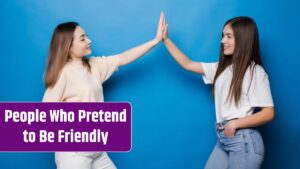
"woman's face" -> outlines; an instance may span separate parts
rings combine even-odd
[[[73,41],[71,46],[70,53],[72,59],[80,59],[86,55],[87,55],[91,54],[91,50],[90,45],[91,45],[91,41],[86,35],[83,29],[79,26],[77,26],[74,33],[73,37]]]
[[[235,39],[234,34],[232,28],[228,23],[224,28],[223,32],[223,36],[221,41],[223,49],[224,55],[232,55],[234,53],[235,43]]]

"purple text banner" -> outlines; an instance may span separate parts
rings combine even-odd
[[[130,151],[132,135],[131,134],[131,105],[125,102],[117,103],[67,103],[12,103],[6,102],[0,104],[0,131],[1,135],[0,144],[0,151]]]

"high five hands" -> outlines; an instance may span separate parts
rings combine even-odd
[[[160,15],[159,23],[158,24],[157,31],[155,39],[158,43],[159,42],[162,40],[166,40],[168,37],[168,24],[167,26],[165,16],[163,12],[161,12]]]

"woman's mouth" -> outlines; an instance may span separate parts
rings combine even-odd
[[[224,46],[224,50],[227,50],[229,47],[230,46]]]

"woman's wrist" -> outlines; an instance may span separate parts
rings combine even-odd
[[[166,43],[171,40],[167,37],[168,38],[164,38],[163,41],[165,43]]]
[[[155,37],[152,41],[153,41],[154,45],[157,45],[161,40]]]
[[[235,129],[239,129],[243,127],[240,126],[240,119],[236,119],[232,121],[232,124]]]

